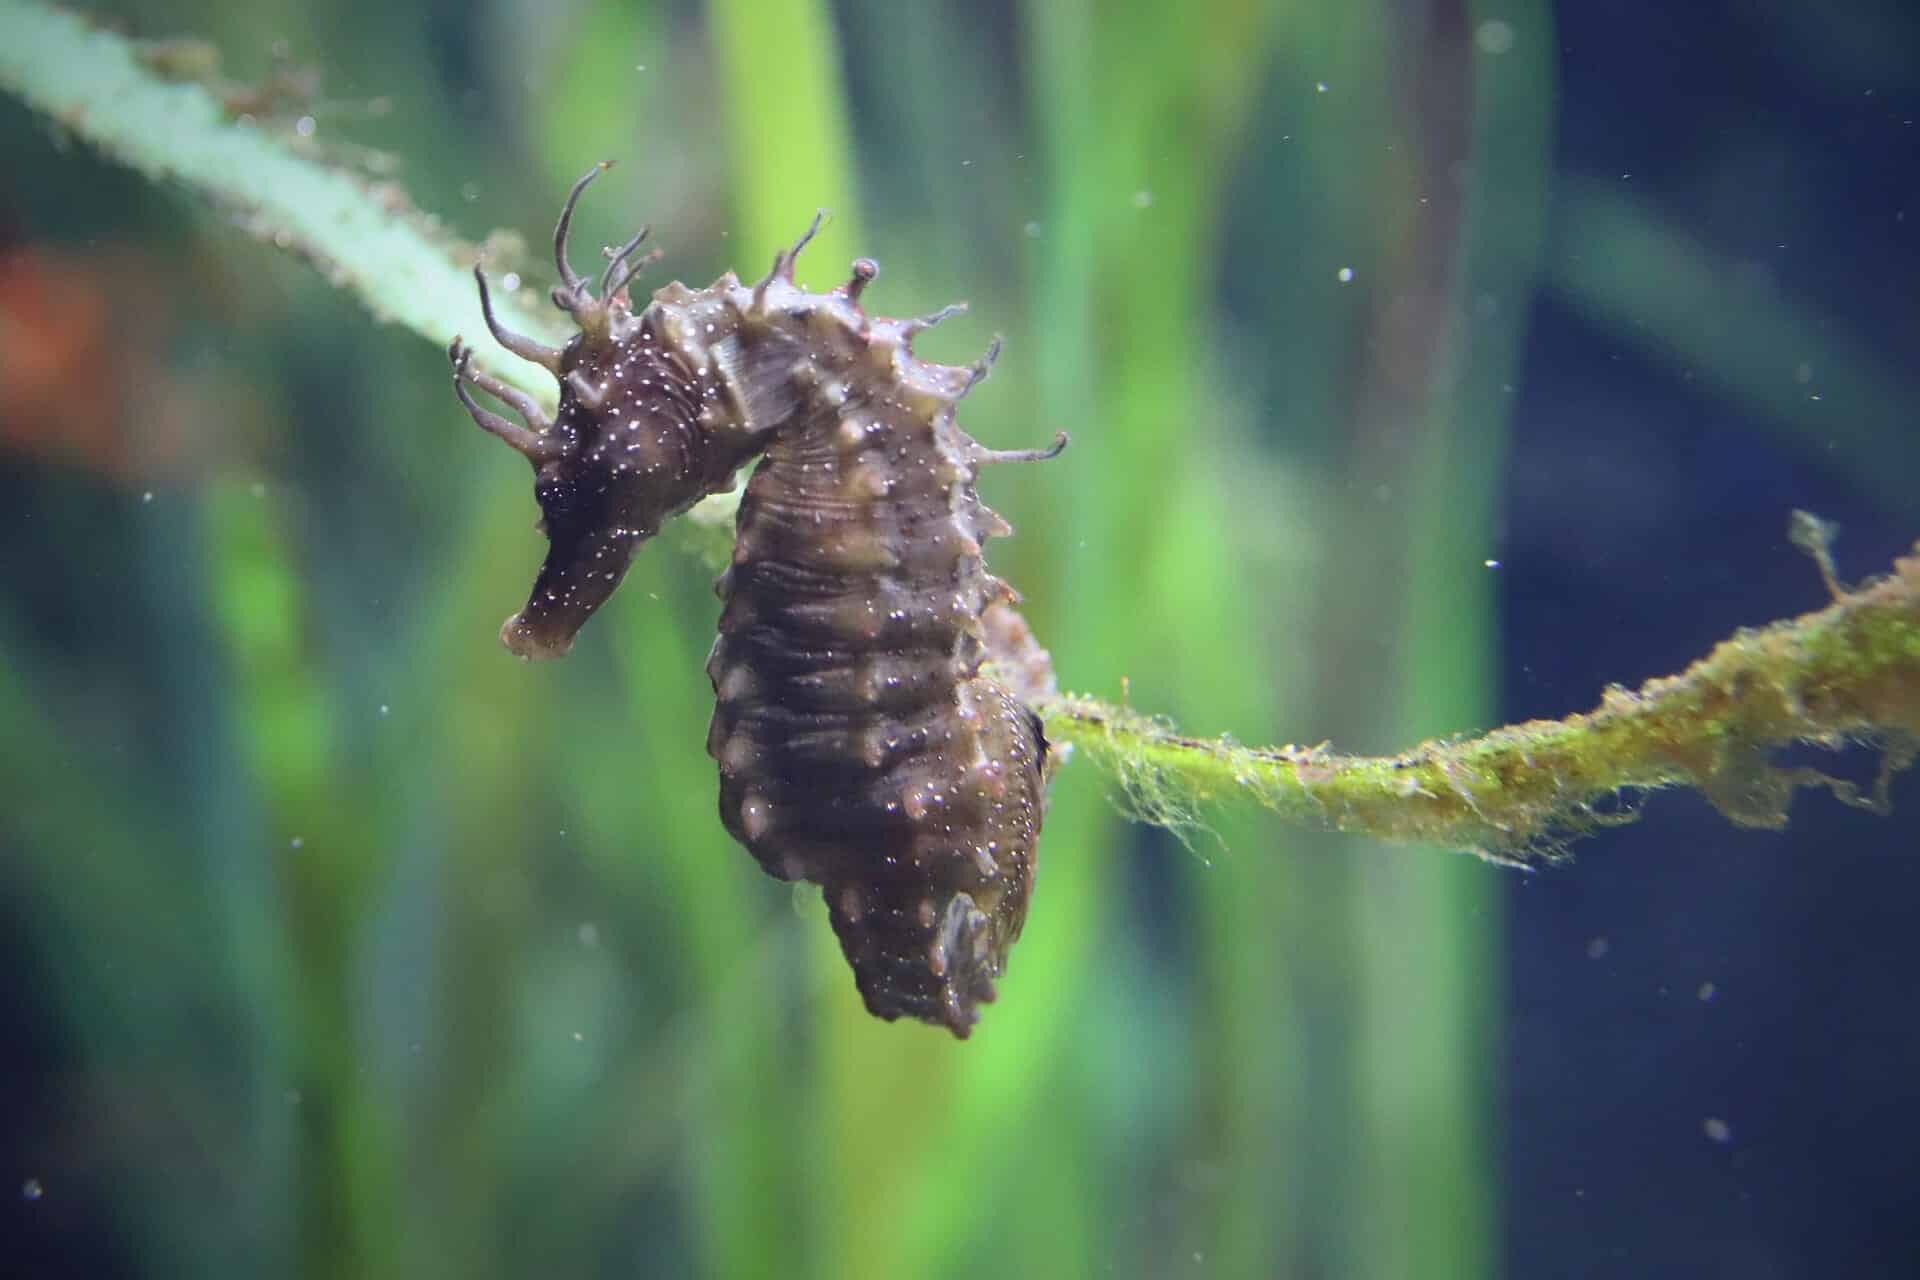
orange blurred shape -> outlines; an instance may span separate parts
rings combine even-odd
[[[99,256],[69,256],[28,245],[0,248],[0,451],[87,468],[125,484],[178,451],[180,435],[170,413],[143,414],[139,405],[158,406],[172,399],[156,352],[161,342],[152,308],[124,304],[144,292],[129,279],[128,264]]]

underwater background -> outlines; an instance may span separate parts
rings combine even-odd
[[[1920,1271],[1920,783],[1899,777],[1886,819],[1802,791],[1786,831],[1739,830],[1692,793],[1661,794],[1535,874],[1212,811],[1186,840],[1123,820],[1113,778],[1075,761],[1056,779],[1028,928],[971,1042],[865,1015],[815,894],[768,880],[719,827],[706,735],[712,567],[654,545],[564,663],[521,665],[496,642],[541,553],[524,465],[475,431],[450,394],[446,358],[194,197],[103,162],[66,132],[0,97],[0,962],[2,1241],[17,1275],[1523,1276],[1880,1275]],[[580,257],[647,220],[668,256],[649,281],[757,275],[820,206],[834,213],[800,274],[823,285],[857,252],[882,263],[868,302],[895,315],[969,301],[922,349],[962,364],[1003,333],[1007,351],[961,417],[985,444],[1013,449],[1075,434],[1061,461],[988,475],[982,493],[1019,531],[990,548],[1068,687],[1170,716],[1192,732],[1371,751],[1595,705],[1604,687],[1675,672],[1735,630],[1822,606],[1820,575],[1785,535],[1794,507],[1839,521],[1842,576],[1881,572],[1920,537],[1920,13],[1901,1],[1559,4],[1448,0],[946,3],[155,3],[89,7],[128,35],[205,37],[233,85],[280,86],[235,106],[392,176],[465,238],[517,231],[536,284],[559,196],[595,160],[617,160],[579,214]],[[1875,756],[1798,758],[1870,781]]]

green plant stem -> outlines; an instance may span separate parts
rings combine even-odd
[[[1680,675],[1653,680],[1636,692],[1614,686],[1592,713],[1510,726],[1474,738],[1431,742],[1393,757],[1350,757],[1316,747],[1251,748],[1182,736],[1156,719],[1094,700],[1067,696],[1040,707],[1051,737],[1084,748],[1120,778],[1140,818],[1176,827],[1192,823],[1197,804],[1235,798],[1257,801],[1293,823],[1391,840],[1428,842],[1514,863],[1551,855],[1584,830],[1631,820],[1632,811],[1596,807],[1622,791],[1694,786],[1735,824],[1766,828],[1783,826],[1794,789],[1826,785],[1845,801],[1884,812],[1889,776],[1912,762],[1920,735],[1920,545],[1914,556],[1897,561],[1893,575],[1841,596],[1821,611],[1734,635]],[[1813,769],[1773,767],[1767,752],[1799,742],[1837,748],[1851,742],[1877,743],[1884,752],[1882,773],[1871,795]]]
[[[1429,743],[1396,757],[1343,757],[1319,748],[1252,748],[1182,736],[1154,719],[1088,698],[1064,697],[1040,707],[1055,740],[1075,745],[1117,775],[1142,819],[1177,826],[1193,822],[1194,805],[1232,799],[1256,800],[1291,822],[1391,840],[1426,842],[1519,862],[1555,852],[1572,836],[1629,815],[1596,807],[1623,790],[1693,785],[1742,826],[1780,826],[1796,786],[1827,784],[1844,800],[1884,808],[1886,777],[1912,760],[1920,729],[1920,556],[1900,561],[1893,576],[1799,619],[1731,638],[1681,676],[1651,682],[1636,694],[1615,688],[1594,713],[1509,727],[1469,740]],[[231,118],[207,88],[170,80],[146,64],[134,42],[34,0],[0,0],[0,85],[106,155],[155,179],[178,181],[237,213],[240,224],[261,239],[311,261],[375,313],[438,343],[483,327],[460,247],[386,184],[334,166],[265,128]],[[1797,741],[1836,746],[1851,740],[1878,741],[1887,750],[1881,782],[1870,798],[1813,770],[1774,768],[1765,753]],[[709,550],[729,499],[685,522],[688,548]],[[538,332],[546,326],[502,300],[507,324]],[[553,388],[528,382],[527,389],[551,398]]]

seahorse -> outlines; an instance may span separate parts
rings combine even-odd
[[[724,603],[708,670],[717,696],[707,747],[720,766],[720,818],[772,876],[818,883],[866,1007],[880,1018],[916,1017],[967,1037],[1025,923],[1045,802],[1049,749],[1039,718],[1012,691],[983,672],[987,614],[1007,619],[1014,593],[984,568],[982,542],[1012,530],[979,500],[974,484],[981,465],[1055,457],[1068,442],[1063,432],[1047,450],[988,450],[958,427],[954,407],[989,372],[999,345],[967,368],[925,363],[912,354],[912,337],[962,308],[907,321],[868,316],[860,301],[878,266],[861,258],[838,289],[814,294],[795,283],[793,266],[821,219],[751,287],[729,273],[702,291],[669,284],[636,317],[625,296],[643,233],[612,253],[596,298],[566,264],[572,209],[595,169],[570,194],[554,238],[562,282],[553,295],[581,331],[558,352],[500,328],[478,273],[488,325],[507,349],[552,369],[561,381],[561,412],[548,423],[530,398],[475,370],[462,343],[453,345],[456,390],[477,421],[530,459],[551,548],[526,607],[507,621],[502,639],[522,656],[556,656],[614,589],[638,545],[667,518],[721,487],[755,453],[765,453],[742,495],[732,562],[715,586]],[[524,426],[478,407],[472,385],[519,410]],[[1045,654],[1027,642],[1019,657],[1026,669]],[[994,634],[1027,635],[1015,617]]]

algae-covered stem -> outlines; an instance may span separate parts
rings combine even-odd
[[[1119,775],[1140,817],[1174,826],[1190,820],[1197,804],[1236,797],[1256,801],[1295,823],[1392,840],[1430,842],[1516,865],[1553,857],[1572,836],[1633,818],[1632,809],[1599,806],[1624,791],[1691,785],[1739,826],[1783,827],[1792,793],[1800,786],[1826,786],[1845,802],[1885,812],[1890,776],[1913,763],[1920,740],[1920,552],[1897,561],[1892,575],[1849,592],[1838,589],[1822,534],[1816,557],[1837,598],[1823,610],[1730,637],[1680,675],[1652,680],[1636,692],[1614,686],[1591,713],[1509,726],[1475,738],[1430,742],[1395,757],[1347,757],[1316,747],[1251,748],[1185,737],[1151,718],[1089,699],[1063,697],[1040,706],[1049,734],[1084,747]],[[1881,771],[1870,793],[1814,769],[1769,764],[1769,752],[1797,742],[1836,748],[1859,742],[1882,751]],[[1820,526],[1795,512],[1795,541]]]
[[[1179,824],[1198,803],[1237,798],[1258,801],[1291,822],[1390,839],[1430,842],[1505,861],[1528,861],[1556,851],[1571,836],[1624,815],[1598,806],[1624,789],[1696,786],[1726,815],[1742,825],[1778,826],[1795,787],[1822,783],[1848,801],[1884,807],[1886,779],[1913,759],[1920,734],[1920,554],[1899,561],[1892,576],[1841,597],[1819,612],[1729,639],[1686,672],[1631,692],[1615,689],[1591,714],[1504,728],[1474,739],[1426,744],[1396,758],[1343,757],[1317,748],[1257,749],[1185,737],[1138,713],[1084,697],[1038,698],[1050,737],[1078,747],[1116,773],[1142,819]],[[312,262],[379,316],[439,345],[485,325],[467,273],[474,255],[383,183],[299,152],[274,132],[232,119],[204,86],[176,81],[143,59],[136,43],[34,0],[0,0],[0,87],[32,105],[68,134],[158,181],[178,181],[239,214],[239,225],[267,242]],[[1884,750],[1882,776],[1871,797],[1814,771],[1770,766],[1767,752],[1795,742],[1832,746],[1865,741]],[[733,504],[723,495],[697,506],[677,544],[710,557]],[[540,321],[509,299],[496,297],[497,319],[539,333]],[[509,379],[548,403],[552,386],[518,371],[501,371]]]

